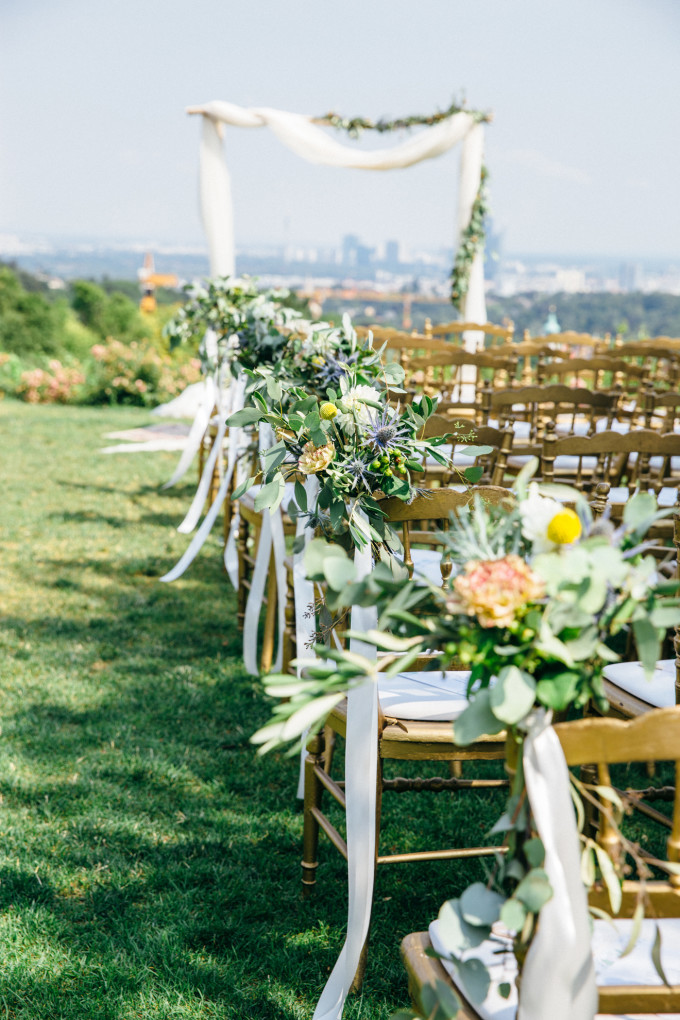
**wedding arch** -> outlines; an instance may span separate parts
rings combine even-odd
[[[456,253],[452,275],[452,299],[465,322],[486,323],[483,258],[483,228],[485,169],[483,162],[484,124],[490,120],[489,115],[453,104],[445,111],[425,117],[416,116],[374,123],[363,118],[343,119],[336,114],[314,117],[266,107],[248,109],[225,101],[213,101],[203,105],[190,107],[186,112],[203,117],[200,151],[200,202],[202,219],[208,242],[211,275],[232,275],[236,272],[231,182],[223,148],[224,126],[249,128],[268,127],[286,147],[309,162],[330,166],[379,171],[402,169],[439,156],[461,143],[461,156],[456,229]],[[423,130],[390,148],[362,151],[340,142],[322,129],[328,126],[345,130],[355,136],[362,130],[371,129],[383,132],[420,126]],[[469,346],[474,347],[476,338],[469,337]]]

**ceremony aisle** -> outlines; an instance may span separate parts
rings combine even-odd
[[[0,575],[2,694],[0,757],[0,1015],[25,1020],[220,1018],[251,1020],[308,1019],[344,940],[346,917],[346,864],[324,847],[316,899],[300,899],[301,817],[295,797],[297,761],[277,754],[258,759],[248,738],[270,715],[259,686],[243,669],[234,595],[222,572],[218,528],[186,575],[170,586],[157,582],[184,550],[187,539],[174,530],[196,486],[193,474],[171,491],[159,491],[176,461],[174,454],[101,455],[105,433],[148,423],[148,414],[136,409],[37,407],[5,401],[0,404],[3,480]],[[484,874],[476,862],[379,870],[368,972],[361,997],[349,999],[344,1017],[383,1020],[408,1001],[398,948],[402,936],[425,926],[444,900]],[[458,801],[446,794],[392,800],[383,819],[383,840],[398,832],[400,846],[420,846],[430,835],[476,829],[480,838],[497,813],[498,803],[476,793]]]

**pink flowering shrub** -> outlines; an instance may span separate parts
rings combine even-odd
[[[91,403],[108,402],[114,404],[123,403],[151,406],[174,397],[191,383],[199,381],[201,377],[199,360],[195,358],[185,359],[183,363],[170,355],[162,353],[150,343],[135,340],[127,344],[109,337],[106,342],[95,344],[90,351],[94,364],[89,383],[87,401]]]
[[[85,375],[80,366],[76,367],[63,365],[58,359],[50,359],[47,369],[35,368],[22,372],[16,391],[17,395],[27,402],[32,403],[68,403],[77,402],[86,379]]]

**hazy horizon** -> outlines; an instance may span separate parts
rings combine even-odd
[[[81,0],[4,0],[0,20],[0,234],[86,237],[121,242],[204,245],[197,200],[199,118],[186,116],[185,106],[219,97],[243,105],[266,105],[318,115],[328,111],[375,117],[434,112],[465,93],[469,107],[494,111],[485,135],[492,215],[507,252],[668,259],[680,258],[680,139],[674,108],[680,35],[680,4],[675,0],[480,0],[422,0],[417,9],[409,0],[345,0],[341,6],[318,0],[289,0],[284,6],[256,0],[246,5],[224,0],[150,0],[141,6],[133,0],[101,5]],[[337,245],[345,234],[358,234],[369,246],[394,237],[410,248],[434,250],[453,244],[458,158],[456,152],[406,170],[378,174],[309,165],[288,151],[266,130],[227,129],[226,145],[234,192],[237,247],[261,244]],[[397,136],[366,136],[360,146],[392,145]]]

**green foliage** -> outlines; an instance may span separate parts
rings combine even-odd
[[[515,335],[520,337],[527,328],[533,336],[541,335],[549,305],[555,305],[557,318],[563,329],[600,335],[624,333],[626,338],[665,336],[680,337],[680,296],[668,294],[612,294],[608,293],[576,294],[557,294],[551,295],[528,293],[509,298],[489,297],[487,305],[489,321],[501,323],[506,316],[515,324]],[[439,320],[446,311],[433,309],[435,322]]]
[[[149,320],[143,317],[136,304],[123,293],[115,292],[109,295],[103,288],[91,281],[77,280],[72,285],[72,306],[82,324],[102,339],[114,337],[131,341],[149,337],[152,331]]]
[[[42,294],[27,292],[22,286],[15,274],[9,268],[0,268],[0,350],[23,357],[58,354],[60,349],[59,327],[61,322],[53,307]]]
[[[108,293],[92,281],[76,281],[71,288],[72,306],[63,295],[52,301],[36,290],[27,290],[23,283],[34,279],[25,273],[21,278],[8,267],[0,267],[0,393],[15,394],[30,403],[56,402],[125,403],[153,405],[176,395],[186,384],[199,380],[198,363],[193,360],[190,346],[171,355],[161,335],[161,321],[168,316],[167,310],[156,316],[142,317],[135,303],[122,293]]]

